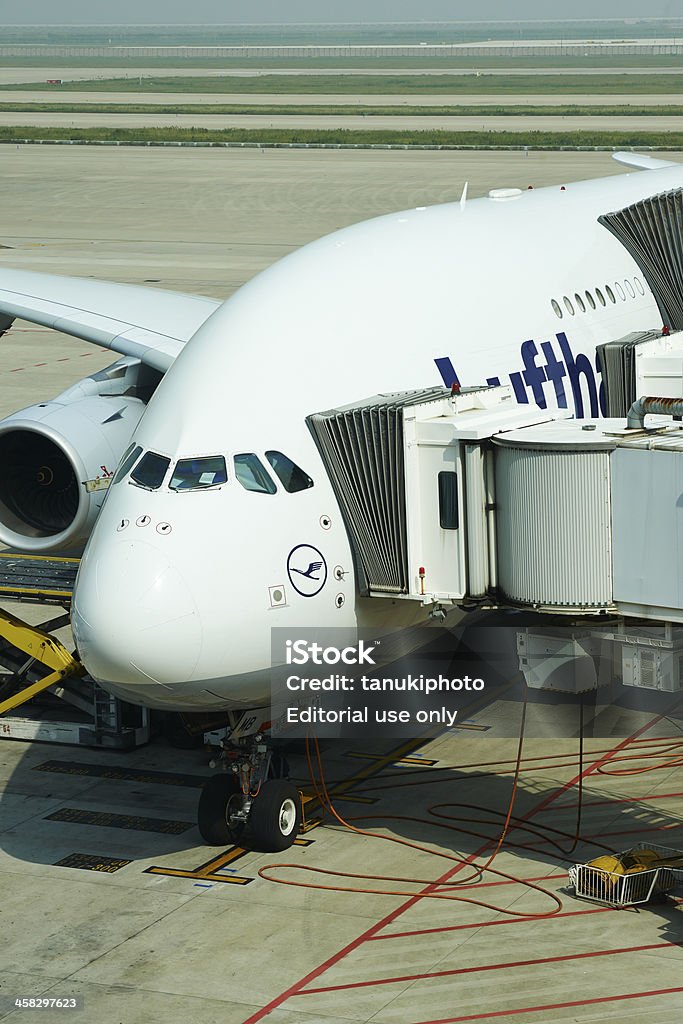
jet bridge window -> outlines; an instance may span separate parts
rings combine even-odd
[[[290,493],[298,492],[312,487],[315,483],[305,472],[283,453],[270,450],[265,453],[267,460],[286,491]]]
[[[234,456],[235,475],[240,484],[248,491],[260,493],[274,494],[277,489],[272,479],[255,453],[242,453]]]
[[[159,489],[170,464],[170,459],[153,452],[147,452],[142,458],[131,474],[131,481],[140,486],[152,490]]]
[[[458,477],[456,472],[443,471],[438,473],[438,487],[439,505],[440,527],[446,530],[457,530],[459,526],[458,507]]]
[[[194,458],[179,460],[175,467],[169,484],[170,488],[179,491],[215,487],[227,482],[227,473],[225,459],[222,455],[212,457]]]
[[[142,446],[131,444],[123,457],[112,481],[112,486],[118,483],[126,476],[142,453]]]

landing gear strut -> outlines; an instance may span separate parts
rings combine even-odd
[[[288,768],[286,760],[269,746],[260,732],[249,736],[239,735],[238,724],[222,741],[221,753],[212,763],[212,767],[221,767],[221,773],[208,779],[201,793],[198,811],[198,828],[207,845],[226,845],[246,842],[250,847],[267,852],[280,852],[291,846],[297,835],[301,820],[301,801],[297,787],[286,778]]]

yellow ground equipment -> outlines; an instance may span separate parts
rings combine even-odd
[[[16,618],[4,609],[0,609],[0,637],[10,647],[22,652],[26,655],[27,660],[22,669],[22,675],[26,675],[29,669],[38,664],[50,670],[47,674],[35,681],[19,688],[7,698],[0,701],[0,716],[28,701],[39,693],[61,682],[68,676],[81,676],[84,671],[80,661],[70,654],[57,638],[49,635],[38,627],[32,626]],[[17,675],[13,677],[16,686]]]
[[[683,880],[683,852],[652,844],[641,844],[631,849],[614,855],[603,855],[585,864],[572,866],[569,870],[569,878],[575,889],[576,896],[615,906],[627,906],[644,903],[653,897],[670,892]]]
[[[80,661],[53,634],[70,624],[69,610],[79,559],[62,557],[45,558],[2,551],[0,555],[0,598],[17,603],[45,606],[61,606],[59,616],[32,626],[0,607],[0,738],[43,741],[130,750],[148,741],[150,733],[149,710],[128,705],[106,692],[87,676]]]

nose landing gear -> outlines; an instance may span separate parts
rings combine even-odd
[[[244,844],[264,852],[280,852],[290,847],[297,836],[301,821],[301,798],[296,786],[286,778],[288,767],[286,760],[270,748],[260,733],[249,736],[236,736],[237,726],[222,742],[222,751],[211,767],[222,767],[221,773],[208,779],[201,793],[198,811],[198,828],[207,845]]]

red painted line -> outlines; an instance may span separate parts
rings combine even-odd
[[[663,831],[674,831],[683,828],[683,822],[675,822],[668,825],[648,826],[643,823],[641,827],[630,829],[620,830],[584,835],[581,836],[581,843],[589,843],[593,840],[601,841],[606,838],[618,836],[623,836],[635,834],[640,835],[646,835],[654,832]],[[527,843],[517,843],[513,845],[517,849],[535,851],[541,846],[552,844],[553,838],[539,838]]]
[[[525,924],[534,921],[538,924],[544,922],[563,918],[615,911],[618,908],[606,907],[595,907],[590,909],[562,912],[554,915],[550,918],[540,919],[534,917],[513,919],[509,918],[460,924],[450,926],[421,929],[371,936],[366,941],[385,941],[394,939],[478,928],[498,926],[510,926],[516,924]]]
[[[454,931],[488,927],[505,926],[535,922],[539,924],[564,918],[601,913],[623,912],[631,908],[607,907],[600,906],[584,910],[561,912],[545,919],[540,919],[532,917],[513,919],[508,918],[455,925],[384,934],[370,937],[367,941],[385,941],[393,939],[411,937],[430,934],[436,934]],[[675,903],[682,903],[683,900],[677,899]]]
[[[300,996],[404,982],[409,982],[443,977],[517,968],[615,955],[673,947],[680,947],[680,943],[665,942],[661,943],[594,951],[543,958],[487,965],[387,978],[307,989],[296,994]]]
[[[463,1022],[515,1015],[525,1013],[531,1013],[582,1006],[585,1006],[671,994],[683,992],[683,986],[669,988],[595,998],[550,1004],[532,1006],[447,1018],[419,1022],[419,1024],[459,1024]]]
[[[257,1024],[307,985],[340,961],[418,903],[422,894],[416,894],[383,918],[307,974],[246,1019],[242,1024]],[[661,713],[645,724],[631,736],[626,738],[596,761],[558,789],[549,794],[525,815],[523,820],[527,820],[555,801],[582,778],[590,774],[607,762],[627,745],[637,739],[665,716]],[[476,851],[425,888],[424,893],[429,892],[442,885],[472,862],[492,845],[487,839]]]
[[[585,802],[583,804],[584,809],[591,807],[596,807],[610,805],[637,803],[646,803],[652,801],[661,800],[679,797],[683,797],[683,791],[667,793],[641,797],[625,798]],[[550,813],[559,812],[568,809],[572,809],[578,807],[578,801],[564,804],[554,807]]]
[[[519,884],[519,882],[535,882],[551,880],[567,880],[567,871],[565,870],[560,873],[555,873],[546,875],[502,880],[489,882],[480,882],[467,885],[455,885],[451,887],[443,887],[440,891],[447,892],[456,890],[461,891],[484,888],[505,886]]]

